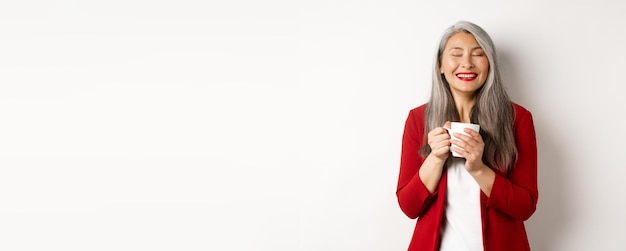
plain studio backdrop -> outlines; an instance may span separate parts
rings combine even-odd
[[[624,250],[626,167],[624,163],[624,72],[626,68],[625,3],[621,1],[525,1],[514,4],[501,1],[368,1],[346,0],[318,1],[139,1],[1,1],[0,6],[0,250],[406,250],[415,222],[402,214],[395,199],[403,126],[409,110],[427,101],[435,46],[445,29],[460,19],[477,23],[491,34],[500,54],[505,83],[514,101],[533,111],[538,140],[540,200],[536,214],[526,223],[532,250]]]

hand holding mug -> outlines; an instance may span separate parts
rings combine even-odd
[[[450,142],[452,143],[451,149],[453,156],[467,159],[466,160],[466,168],[468,171],[472,171],[474,166],[482,166],[477,164],[482,164],[482,157],[484,149],[484,143],[479,133],[480,126],[475,124],[467,123],[451,122],[451,129],[445,129],[450,132],[451,138]]]
[[[448,120],[443,127],[437,127],[431,130],[428,134],[428,143],[431,149],[431,154],[442,160],[446,160],[448,158],[450,150],[450,136],[447,131],[446,127],[450,127],[450,123]]]

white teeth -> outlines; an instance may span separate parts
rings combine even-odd
[[[457,74],[457,77],[462,78],[474,78],[478,75],[474,74]]]

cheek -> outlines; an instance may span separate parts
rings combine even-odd
[[[454,70],[455,69],[454,64],[454,62],[447,60],[441,62],[440,72],[443,73],[448,73]]]
[[[489,63],[488,59],[483,59],[485,60],[481,60],[481,62],[480,62],[482,67],[481,68],[486,71],[490,70],[489,69]]]

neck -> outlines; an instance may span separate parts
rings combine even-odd
[[[472,109],[476,102],[476,100],[474,96],[457,96],[459,97],[455,97],[455,103],[457,111],[459,114],[461,122],[468,123],[472,122],[471,121],[471,113]]]

